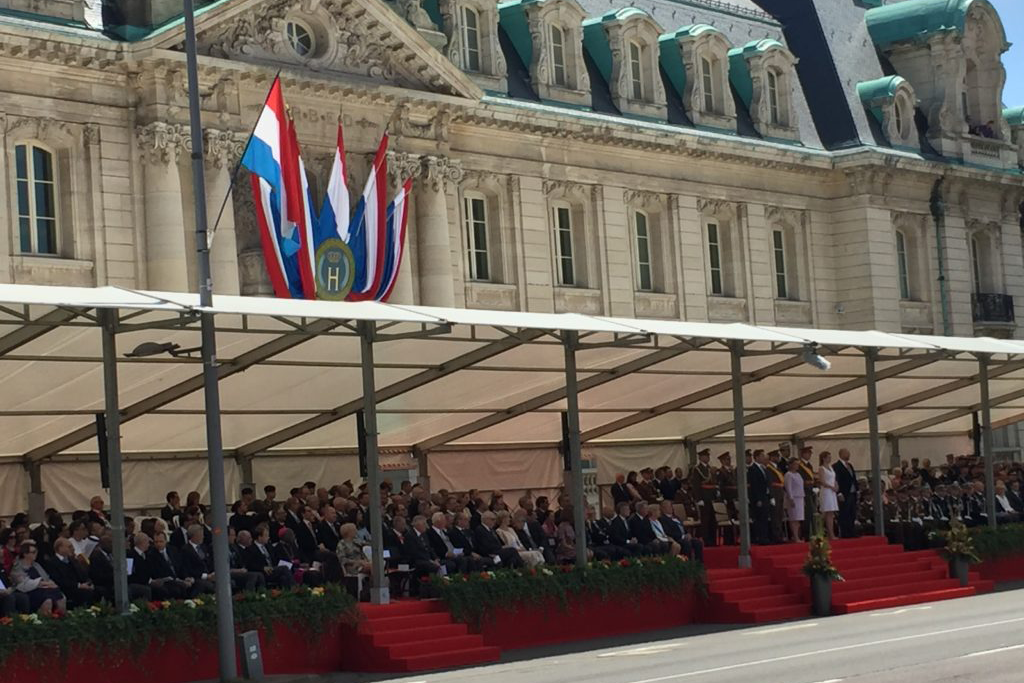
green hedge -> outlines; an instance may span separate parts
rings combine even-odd
[[[673,556],[659,557],[627,559],[616,562],[594,562],[581,569],[569,565],[547,566],[525,569],[510,569],[433,578],[432,582],[435,592],[447,605],[456,620],[477,625],[490,618],[499,610],[512,609],[521,604],[559,604],[564,610],[573,599],[582,596],[595,596],[604,599],[614,596],[654,592],[681,593],[691,588],[705,591],[704,567],[701,563],[688,561]]]
[[[203,596],[192,600],[152,602],[138,601],[131,605],[129,615],[117,614],[108,602],[73,610],[63,617],[41,617],[35,614],[0,618],[0,665],[16,652],[29,657],[43,657],[50,662],[56,648],[65,661],[71,653],[72,645],[79,652],[102,651],[106,661],[139,655],[151,645],[171,641],[187,643],[198,637],[213,637],[216,631],[216,603],[212,596]],[[286,591],[274,590],[234,596],[234,616],[236,628],[240,631],[256,628],[273,629],[276,624],[284,624],[317,634],[340,620],[354,621],[356,617],[355,600],[337,585],[323,588],[298,588]]]
[[[993,529],[987,527],[976,527],[971,529],[971,534],[977,555],[983,560],[990,560],[1012,555],[1024,555],[1024,524],[1003,524]]]

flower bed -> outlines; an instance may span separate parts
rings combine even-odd
[[[0,628],[0,681],[21,683],[99,680],[100,671],[104,681],[135,681],[144,679],[153,683],[170,683],[216,677],[216,604],[210,597],[186,601],[134,603],[128,615],[117,615],[109,604],[75,610],[62,618],[42,618],[31,614],[1,621]],[[334,587],[238,595],[234,600],[235,631],[259,630],[265,670],[274,673],[305,673],[338,670],[338,628],[343,621],[355,619],[355,602],[348,594]]]
[[[1002,524],[993,529],[986,527],[975,527],[970,530],[975,550],[980,558],[984,561],[993,560],[1009,556],[1024,555],[1024,524]]]
[[[582,569],[566,566],[487,572],[434,579],[434,589],[449,608],[454,619],[467,623],[484,636],[485,642],[505,648],[515,648],[672,627],[692,622],[693,593],[704,589],[703,565],[673,557],[655,557],[614,562],[595,562]]]

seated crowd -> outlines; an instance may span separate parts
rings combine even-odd
[[[453,493],[443,490],[432,494],[406,480],[394,491],[389,483],[381,484],[384,558],[393,589],[418,594],[423,577],[506,567],[526,567],[575,561],[577,544],[572,506],[563,492],[553,507],[546,497],[522,496],[512,508],[497,490],[487,500],[476,491]],[[358,587],[358,576],[370,576],[369,494],[365,483],[357,487],[348,482],[325,488],[308,481],[279,502],[275,487],[267,486],[261,499],[248,487],[231,507],[228,525],[231,582],[234,592],[339,582]],[[60,614],[71,608],[114,599],[113,530],[102,497],[95,496],[88,510],[73,511],[68,522],[56,509],[46,510],[44,523],[29,524],[26,513],[17,514],[8,525],[0,525],[0,616],[22,613]],[[189,493],[183,506],[177,491],[170,491],[158,516],[125,517],[129,599],[155,600],[190,598],[214,591],[213,537],[206,508],[196,492]],[[674,554],[701,560],[703,543],[691,537],[669,501],[650,506],[640,501],[605,508],[599,517],[591,506],[586,512],[587,557],[599,560],[614,560],[632,556]]]

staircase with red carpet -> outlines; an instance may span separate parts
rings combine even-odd
[[[363,616],[355,631],[355,637],[350,640],[348,660],[353,671],[399,673],[434,670],[496,662],[500,657],[500,648],[485,646],[481,636],[471,634],[466,625],[453,622],[448,611],[439,600],[404,600],[385,605],[360,604],[359,609]]]
[[[749,568],[745,569],[707,568],[708,595],[703,613],[698,620],[714,623],[764,623],[805,617],[810,614],[810,599],[799,595],[785,586],[774,582],[771,576]]]
[[[993,589],[992,582],[983,581],[977,573],[971,573],[968,586],[962,588],[957,580],[949,578],[947,563],[933,550],[906,552],[902,546],[889,544],[884,537],[868,536],[855,539],[843,539],[832,542],[832,560],[845,581],[832,583],[832,613],[839,614],[894,607],[968,596]],[[759,547],[752,549],[753,564],[758,573],[769,575],[772,581],[804,600],[810,601],[809,579],[801,572],[806,557],[807,543]]]

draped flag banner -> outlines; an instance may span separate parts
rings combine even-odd
[[[387,203],[387,132],[382,136],[361,196],[351,212],[342,126],[339,120],[334,160],[319,213],[315,209],[294,123],[286,110],[280,79],[275,78],[240,163],[251,172],[251,184],[263,253],[274,294],[284,298],[317,298],[337,300],[387,300],[395,285],[405,249],[408,205],[413,180],[406,180],[391,203]]]

